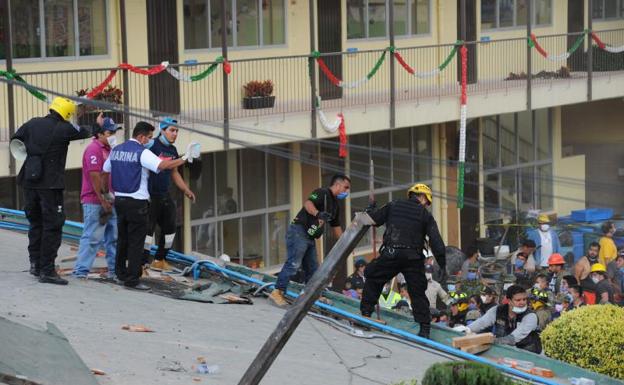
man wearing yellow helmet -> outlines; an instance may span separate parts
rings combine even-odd
[[[612,286],[607,278],[607,274],[606,269],[604,265],[600,263],[596,263],[591,267],[591,271],[590,275],[591,279],[595,285],[596,302],[600,304],[604,304],[609,303],[614,304],[614,291]]]
[[[59,277],[54,268],[54,262],[61,243],[62,229],[65,219],[63,191],[65,187],[64,178],[67,151],[70,141],[89,138],[92,134],[92,127],[78,127],[70,122],[76,112],[76,105],[70,99],[56,96],[49,107],[49,114],[44,117],[33,118],[20,127],[11,140],[21,141],[25,146],[27,155],[16,181],[24,190],[25,212],[30,224],[29,233],[29,242],[30,274],[39,278],[39,282],[66,285],[67,281]],[[102,125],[103,118],[101,113],[96,123]]]
[[[375,308],[380,294],[385,284],[400,272],[405,278],[412,303],[412,311],[415,321],[420,324],[419,336],[429,338],[431,317],[429,309],[430,305],[426,295],[427,283],[424,264],[425,256],[423,252],[426,237],[428,237],[430,247],[443,273],[446,267],[445,245],[441,237],[435,220],[427,208],[432,202],[432,193],[430,188],[423,184],[416,184],[408,190],[408,199],[404,199],[393,201],[378,210],[374,210],[374,204],[370,207],[369,214],[376,226],[386,225],[379,257],[371,262],[365,269],[365,284],[360,309],[363,316],[370,317]]]
[[[551,221],[549,217],[543,213],[538,216],[538,229],[530,229],[527,233],[528,239],[532,240],[536,245],[537,249],[535,250],[534,255],[538,269],[545,270],[548,268],[548,260],[551,255],[555,253],[560,253],[560,243],[558,235],[551,227]]]

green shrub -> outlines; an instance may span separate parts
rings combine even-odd
[[[479,363],[463,361],[457,362],[448,362],[435,364],[428,368],[422,381],[422,385],[510,385],[515,383],[513,381],[503,376],[501,372],[489,366]]]
[[[541,333],[541,337],[544,353],[550,357],[619,379],[624,379],[624,365],[620,362],[624,352],[624,309],[613,305],[596,305],[582,307],[572,311],[563,313],[561,317],[554,321]]]

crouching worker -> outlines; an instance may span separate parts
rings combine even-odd
[[[507,289],[506,296],[509,302],[507,304],[495,306],[490,309],[481,317],[468,326],[468,333],[492,332],[496,338],[495,342],[510,345],[536,353],[540,353],[542,349],[539,335],[538,316],[528,307],[528,295],[523,287],[516,285],[512,285]]]

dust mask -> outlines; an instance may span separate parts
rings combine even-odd
[[[430,273],[425,273],[425,276],[428,281],[431,281],[432,279],[432,274]]]
[[[110,135],[112,136],[107,137],[107,141],[110,147],[113,148],[117,143],[117,137],[114,135]]]
[[[519,314],[524,313],[527,309],[528,307],[526,306],[522,307],[518,307],[514,306],[513,308],[512,306],[512,312],[516,313],[514,314]]]
[[[540,229],[542,232],[546,232],[549,231],[550,227],[550,225],[548,224],[542,224],[540,225]]]

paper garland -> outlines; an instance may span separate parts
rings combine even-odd
[[[458,40],[449,54],[443,62],[437,67],[429,71],[420,72],[416,72],[403,58],[398,51],[395,51],[391,46],[391,50],[394,56],[402,67],[409,73],[414,76],[421,79],[433,77],[437,75],[445,69],[450,63],[457,52],[458,46],[462,44],[462,41]]]
[[[553,62],[566,60],[583,44],[587,30],[585,30],[582,35],[579,36],[575,42],[568,51],[560,54],[554,55],[550,54],[542,48],[539,43],[535,34],[531,34],[528,40],[528,45],[536,49],[543,57]]]
[[[599,48],[607,52],[612,53],[620,53],[624,52],[624,45],[618,47],[614,47],[609,45],[607,45],[603,42],[601,40],[593,31],[591,34],[591,38],[595,41]]]
[[[465,45],[460,48],[461,66],[461,88],[460,111],[460,132],[459,155],[457,191],[457,205],[459,209],[463,209],[464,205],[464,185],[465,163],[466,134],[467,110],[467,65],[468,51]]]

